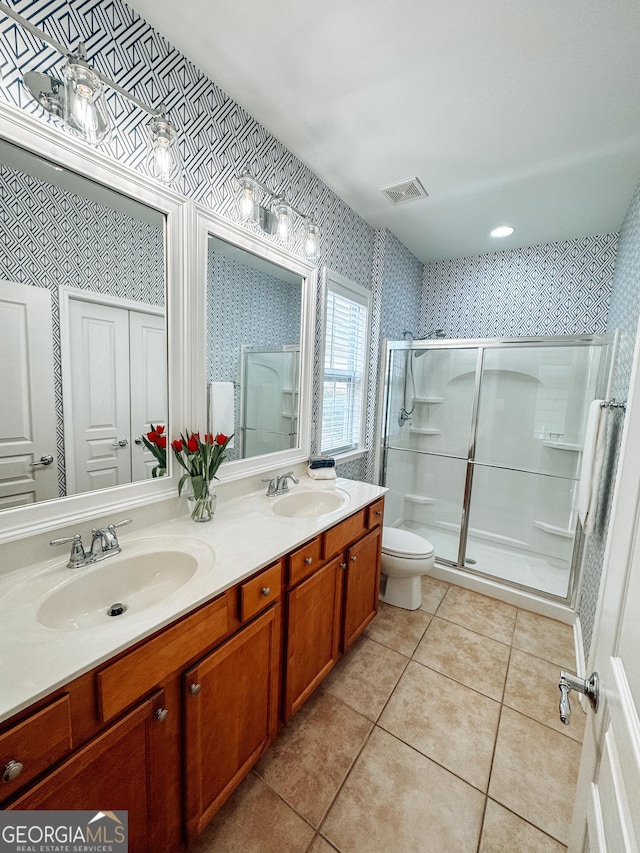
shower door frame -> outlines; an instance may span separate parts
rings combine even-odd
[[[599,366],[596,384],[596,399],[600,397],[608,400],[611,395],[612,371],[618,344],[618,331],[614,334],[592,334],[506,338],[462,339],[420,339],[397,341],[385,339],[382,343],[382,355],[384,359],[384,372],[379,394],[380,432],[377,481],[384,485],[386,479],[389,423],[391,416],[391,352],[396,351],[418,351],[456,349],[477,349],[476,367],[464,490],[463,496],[457,562],[444,558],[437,557],[438,563],[451,568],[467,572],[522,591],[531,592],[553,601],[570,604],[575,598],[578,580],[577,567],[582,556],[584,538],[581,525],[577,523],[573,543],[566,597],[560,596],[487,573],[464,563],[469,529],[469,512],[472,494],[473,476],[476,465],[511,470],[524,470],[503,466],[478,464],[475,459],[482,373],[486,349],[537,347],[601,346],[604,354]],[[430,451],[424,455],[463,459],[434,451]],[[530,471],[539,476],[556,477],[550,473]]]

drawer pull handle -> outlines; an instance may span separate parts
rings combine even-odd
[[[201,685],[198,683],[192,683],[189,688],[191,695],[196,696],[201,692]]]
[[[164,722],[168,715],[169,711],[165,708],[160,708],[155,711],[155,716],[158,722],[160,723]]]
[[[271,594],[271,590],[270,587],[263,587],[261,591],[263,596],[266,597],[267,597]]]
[[[308,557],[304,559],[305,564],[310,565],[313,563],[313,559],[312,557]]]
[[[350,557],[352,558],[350,558],[352,562],[356,562],[357,558],[354,554],[353,556]]]
[[[21,762],[14,760],[10,760],[4,767],[2,776],[3,782],[8,783],[16,779],[21,773],[25,766]]]

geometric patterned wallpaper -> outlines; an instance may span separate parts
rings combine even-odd
[[[207,381],[234,381],[234,398],[235,434],[238,435],[240,410],[241,349],[243,345],[265,347],[299,344],[301,317],[301,284],[293,285],[214,250],[210,242],[207,269]],[[230,449],[226,456],[231,460],[236,458]]]
[[[64,285],[158,306],[165,305],[164,241],[162,228],[136,219],[0,163],[0,278],[48,289],[51,293],[59,495],[66,495],[59,304],[58,285]]]
[[[294,206],[313,215],[321,230],[321,255],[319,262],[364,287],[371,288],[375,231],[293,154],[122,0],[7,0],[8,4],[34,24],[74,51],[79,40],[84,41],[89,61],[111,79],[152,107],[164,102],[177,129],[185,168],[177,191],[227,219],[236,220],[234,179],[247,164],[256,178],[274,191],[283,193]],[[0,97],[21,107],[44,122],[51,120],[31,98],[20,80],[26,71],[59,72],[65,61],[56,51],[27,32],[9,18],[0,19]],[[112,89],[108,90],[107,101],[116,126],[112,141],[100,150],[130,167],[144,173],[148,115]],[[315,452],[317,444],[320,379],[320,366],[316,359],[313,388],[315,421],[312,425]],[[316,319],[322,319],[324,308],[319,284]],[[297,255],[304,255],[300,234],[291,248]],[[316,355],[319,351],[321,323],[316,323]],[[266,238],[277,244],[278,237]]]
[[[639,183],[620,231],[615,271],[612,288],[607,326],[607,332],[621,331],[617,362],[614,369],[612,395],[619,400],[625,400],[628,394],[635,341],[640,311],[640,187]],[[578,605],[585,653],[588,658],[594,626],[615,480],[624,416],[621,410],[612,410],[607,417],[607,439],[603,472],[599,496],[595,531],[587,540],[583,565],[582,589]]]
[[[476,338],[601,333],[605,330],[616,252],[616,234],[604,234],[448,261],[435,262],[425,266],[421,327],[424,336],[433,328],[444,328],[447,338]]]

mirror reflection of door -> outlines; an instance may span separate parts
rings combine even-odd
[[[0,340],[2,344],[2,369],[0,373],[0,397],[3,413],[0,423],[0,509],[6,509],[58,497],[55,407],[54,402],[54,369],[51,318],[51,298],[48,290],[2,280],[0,284]]]
[[[63,399],[67,429],[65,437],[68,493],[91,491],[149,478],[156,461],[140,441],[140,436],[150,431],[150,425],[166,424],[167,413],[166,352],[164,317],[150,309],[146,311],[74,298],[69,300],[69,366],[63,387]]]

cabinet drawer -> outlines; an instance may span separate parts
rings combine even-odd
[[[96,674],[99,715],[102,722],[107,721],[139,699],[187,662],[226,635],[228,630],[227,596],[222,595],[192,615],[188,616]]]
[[[0,801],[8,796],[66,755],[71,749],[71,730],[70,699],[68,695],[64,695],[49,705],[36,712],[0,735]],[[9,775],[12,768],[18,767],[11,762],[21,763],[24,767],[16,778],[4,780],[5,774]]]
[[[383,523],[384,507],[384,499],[383,497],[366,507],[367,519],[367,528],[370,530]]]
[[[328,559],[334,556],[344,549],[347,545],[363,535],[367,532],[365,513],[365,509],[363,509],[341,522],[323,534],[323,558]]]
[[[241,621],[247,621],[270,605],[281,596],[282,568],[280,561],[269,567],[256,576],[239,585],[239,617]]]
[[[288,584],[290,587],[296,584],[308,576],[318,568],[321,563],[321,540],[318,536],[289,555]]]

